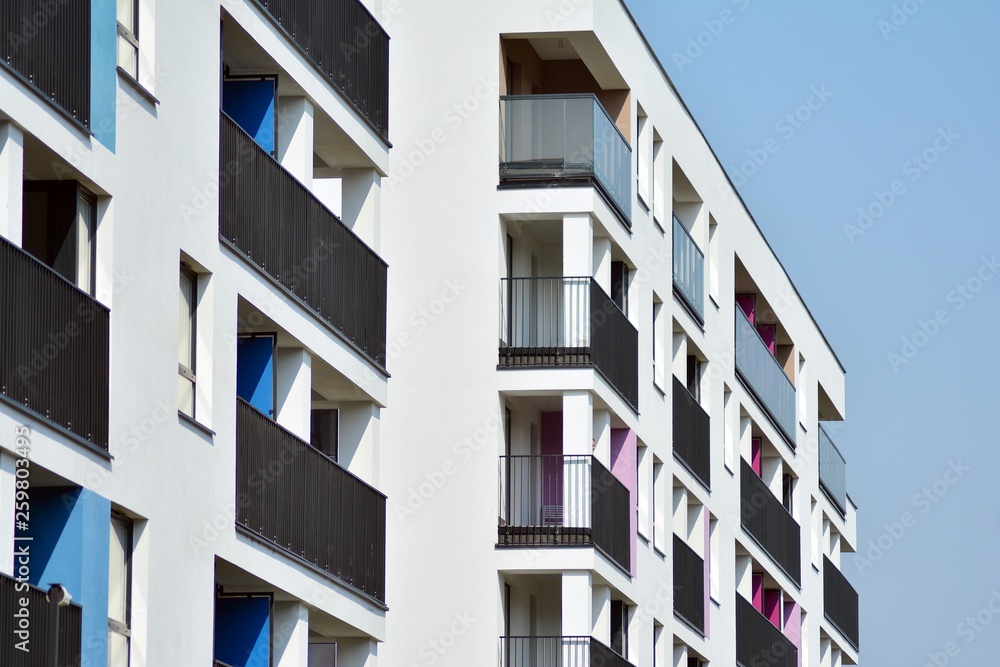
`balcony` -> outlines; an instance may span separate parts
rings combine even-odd
[[[859,651],[859,597],[857,593],[841,572],[828,558],[824,557],[823,581],[824,603],[824,616],[848,641],[855,651]]]
[[[761,665],[772,667],[798,667],[798,649],[781,632],[744,598],[736,594],[736,626],[737,664],[743,667],[757,667]]]
[[[283,168],[229,117],[221,114],[220,238],[290,296],[335,331],[349,345],[369,359],[380,369],[385,368],[387,264],[350,230],[303,185]]]
[[[379,603],[385,601],[386,496],[344,469],[318,450],[298,438],[240,399],[237,406],[236,524],[239,529],[281,550],[290,556],[337,579]]]
[[[637,410],[638,392],[638,332],[625,315],[592,277],[568,278],[509,278],[501,280],[501,295],[499,368],[534,368],[591,367],[597,370],[632,408]]]
[[[320,2],[309,0],[254,0],[255,4],[262,9],[311,63],[314,68],[335,88],[380,137],[388,142],[388,88],[389,38],[382,26],[359,0],[327,0]]]
[[[0,573],[0,615],[4,619],[5,629],[0,635],[0,663],[7,667],[48,667],[55,662],[50,654],[55,629],[52,625],[51,608],[45,591],[29,584],[26,590],[18,590],[18,580]],[[73,603],[68,606],[59,608],[58,663],[61,667],[80,667],[82,646],[82,606]],[[19,636],[16,630],[15,615],[21,613],[26,608],[31,627],[25,637]],[[28,653],[15,647],[27,638]],[[22,606],[23,601],[27,602],[27,606]]]
[[[745,460],[741,460],[741,523],[743,528],[786,574],[797,585],[801,584],[800,527],[763,481]]]
[[[842,516],[846,516],[847,504],[846,477],[846,462],[839,450],[826,433],[822,426],[820,426],[818,439],[819,457],[819,479],[821,488]]]
[[[0,239],[0,337],[0,398],[65,431],[90,446],[106,452],[108,448],[109,381],[109,310],[47,266],[5,239]]]
[[[625,486],[592,455],[544,455],[540,456],[502,456],[499,462],[499,512],[498,545],[504,547],[539,547],[594,546],[627,573],[631,565],[630,524],[630,496]]]
[[[90,127],[91,77],[91,0],[63,0],[49,8],[46,3],[6,0],[0,6],[0,64],[84,129]]]
[[[673,220],[673,282],[675,290],[684,304],[700,324],[704,324],[704,301],[705,297],[704,274],[704,255],[682,223],[674,215]]]
[[[673,376],[673,451],[675,456],[704,486],[708,491],[711,487],[710,445],[710,419],[682,382]]]
[[[738,375],[765,412],[778,428],[794,451],[796,441],[796,389],[778,362],[770,352],[760,335],[738,304],[735,308],[735,364]]]
[[[506,636],[499,639],[499,667],[632,667],[631,663],[612,649],[593,637],[581,636]]]
[[[687,624],[704,636],[705,629],[705,579],[704,562],[678,535],[673,536],[673,567],[674,613]]]
[[[569,95],[534,95],[501,97],[501,121],[503,125],[503,138],[500,171],[501,182],[506,185],[593,185],[614,210],[626,227],[631,228],[632,182],[631,147],[595,95],[591,94]]]

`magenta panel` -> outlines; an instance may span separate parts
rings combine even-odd
[[[781,630],[781,608],[782,592],[779,590],[765,590],[763,594],[763,614],[771,623],[777,629]]]
[[[759,574],[752,574],[752,598],[751,600],[753,607],[763,614],[763,575]]]
[[[736,299],[736,303],[743,311],[746,315],[751,325],[755,323],[755,306],[756,294],[737,294],[735,298]]]
[[[637,508],[637,435],[630,429],[611,429],[611,473],[628,489],[630,498],[630,508]],[[630,570],[632,577],[637,575],[637,515],[636,511],[630,511],[630,549],[631,555]]]
[[[751,467],[758,476],[762,476],[762,440],[759,436],[751,439]]]
[[[784,608],[784,628],[783,632],[786,637],[792,644],[798,648],[798,665],[801,667],[802,642],[801,641],[801,612],[800,607],[797,603],[786,601]]]

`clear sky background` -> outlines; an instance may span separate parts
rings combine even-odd
[[[848,492],[860,507],[858,554],[845,556],[843,568],[861,596],[861,665],[899,667],[1000,666],[1000,615],[985,611],[993,595],[1000,610],[1000,266],[1000,222],[1000,4],[994,0],[872,0],[832,3],[748,0],[626,0],[634,15],[755,217],[847,369],[847,421],[834,438],[848,461]],[[814,110],[799,110],[815,89],[831,95]],[[805,122],[780,121],[798,110]],[[859,220],[859,208],[870,209],[870,218]],[[948,474],[952,463],[969,469]]]

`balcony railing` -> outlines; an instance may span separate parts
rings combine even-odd
[[[695,629],[704,634],[705,626],[705,595],[704,562],[679,536],[673,535],[673,564],[674,612]]]
[[[276,23],[314,66],[343,96],[382,138],[388,140],[388,91],[389,37],[383,28],[359,0],[254,0]]]
[[[762,407],[787,439],[790,446],[795,449],[796,421],[796,390],[776,359],[769,351],[762,338],[738,304],[735,308],[735,365],[738,373]]]
[[[821,487],[839,511],[842,516],[846,516],[847,504],[846,477],[846,462],[839,450],[820,425],[818,438],[819,464],[819,479]]]
[[[798,585],[801,581],[801,552],[800,527],[763,481],[745,460],[741,460],[741,524],[744,529],[791,579]]]
[[[673,453],[684,465],[707,489],[711,489],[710,442],[710,419],[682,382],[675,377],[673,379]]]
[[[595,639],[587,636],[506,636],[499,639],[499,667],[631,667],[631,663],[607,646]]]
[[[501,96],[501,121],[503,125],[503,138],[500,171],[501,180],[506,182],[521,181],[540,183],[551,181],[594,183],[627,226],[631,225],[632,185],[631,147],[595,95],[591,94],[571,95]]]
[[[52,627],[51,607],[45,591],[29,584],[25,590],[19,590],[17,580],[5,574],[0,574],[0,615],[3,619],[3,630],[0,634],[0,663],[6,667],[49,667],[52,663],[51,648],[55,628]],[[72,602],[69,606],[59,608],[58,663],[60,667],[80,667],[82,647],[82,607]],[[26,634],[22,636],[16,633],[18,614],[26,614],[29,622]],[[15,647],[27,638],[28,653]]]
[[[381,368],[385,367],[387,264],[350,230],[303,185],[282,167],[229,117],[221,114],[220,237],[275,282],[287,293],[340,333],[345,340]]]
[[[743,667],[759,667],[763,665],[770,667],[798,667],[798,648],[787,638],[750,603],[737,593],[736,598],[736,627],[737,663]]]
[[[591,366],[597,369],[632,408],[637,410],[638,392],[638,332],[614,302],[592,277],[567,277],[563,278],[509,278],[501,280],[500,299],[500,335],[499,368]]]
[[[237,488],[237,526],[303,562],[327,573],[379,602],[385,600],[386,497],[344,469],[318,450],[298,438],[240,399],[237,406]]]
[[[704,323],[704,296],[705,292],[704,279],[704,255],[682,223],[674,215],[673,220],[673,282],[678,292],[688,307],[696,316],[699,322]]]
[[[630,495],[625,486],[592,455],[544,455],[540,456],[504,456],[499,459],[499,511],[498,544],[502,546],[595,546],[628,573],[631,564],[630,525]]]
[[[827,620],[836,627],[848,641],[855,651],[859,651],[859,596],[843,574],[828,558],[824,557],[823,579],[824,583],[824,614]]]
[[[108,449],[109,382],[109,310],[48,267],[5,239],[0,238],[0,392],[5,400],[22,406],[33,414],[104,450]]]
[[[0,5],[0,63],[84,128],[90,127],[91,14],[91,0],[62,0],[48,3],[23,0],[4,0]]]

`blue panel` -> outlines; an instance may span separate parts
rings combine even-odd
[[[30,554],[30,583],[44,589],[55,583],[64,585],[77,603],[83,607],[83,643],[85,664],[107,665],[108,577],[110,502],[97,494],[78,487],[33,487],[31,491],[30,542],[18,542],[18,547],[28,543]]]
[[[237,395],[265,414],[273,417],[274,399],[274,338],[270,335],[238,338],[237,355]]]
[[[233,667],[270,667],[270,597],[242,597],[240,598],[217,598],[215,616],[215,659]]]
[[[117,11],[116,0],[91,0],[91,38],[92,42],[91,57],[91,131],[99,142],[114,153],[116,145],[116,123],[117,67],[116,41],[117,37]]]
[[[272,78],[264,80],[226,80],[223,84],[223,111],[228,115],[262,147],[273,154],[275,150],[274,124],[275,120],[275,82]]]

